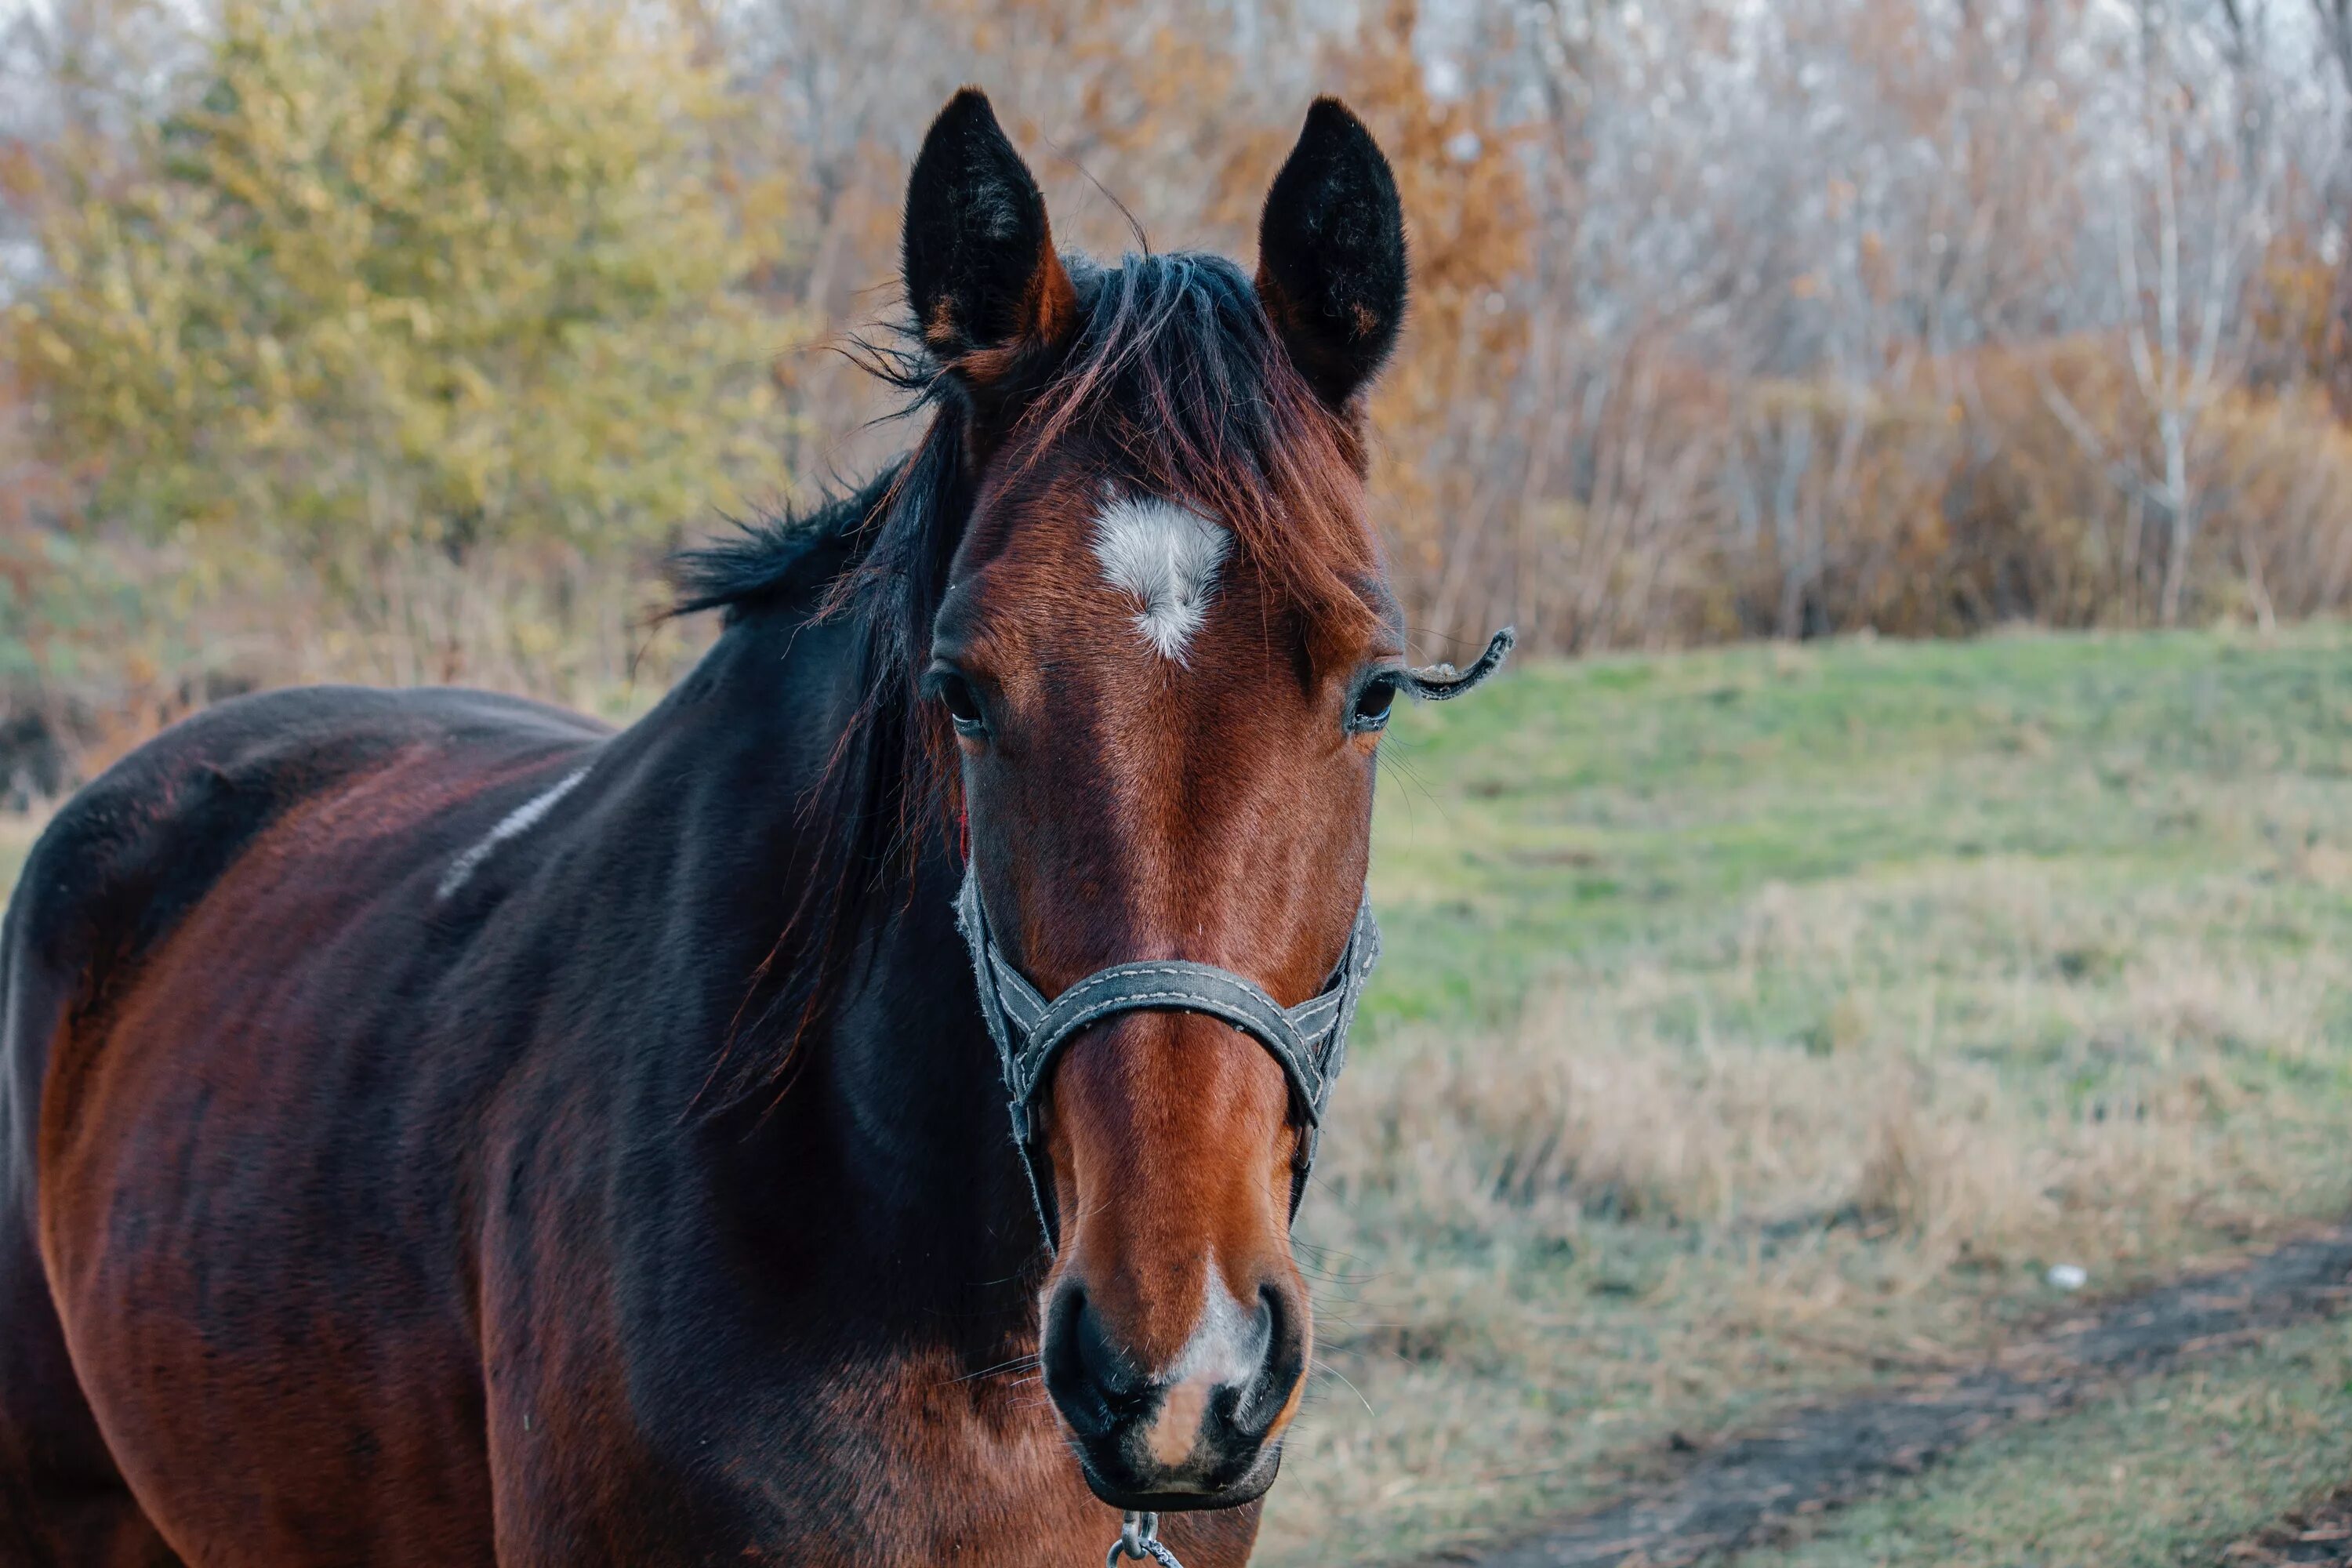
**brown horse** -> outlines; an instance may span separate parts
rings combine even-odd
[[[978,92],[962,92],[932,126],[908,189],[903,255],[913,334],[884,361],[928,414],[917,447],[864,489],[690,559],[687,604],[726,611],[726,629],[692,675],[630,730],[478,692],[300,689],[225,702],[126,758],[58,815],[23,872],[0,959],[0,1559],[11,1564],[1097,1563],[1128,1510],[1173,1510],[1165,1537],[1191,1568],[1244,1563],[1310,1355],[1310,1311],[1287,1236],[1295,1173],[1313,1118],[1269,1022],[1245,1029],[1185,1001],[1134,1001],[1068,1036],[1017,1147],[954,901],[968,860],[994,953],[1049,998],[1108,966],[1204,964],[1286,1009],[1324,992],[1358,925],[1379,732],[1396,692],[1415,686],[1364,507],[1360,395],[1399,331],[1407,272],[1396,190],[1381,153],[1345,108],[1319,101],[1267,199],[1256,279],[1212,256],[1134,256],[1110,269],[1057,255],[1036,184]]]

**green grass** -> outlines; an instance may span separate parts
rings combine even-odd
[[[2002,637],[1962,645],[1855,642],[1528,666],[1465,700],[1401,719],[1377,820],[1374,893],[1388,946],[1300,1237],[1321,1276],[1326,1383],[1303,1417],[1270,1511],[1262,1563],[1393,1562],[1585,1505],[1660,1464],[1670,1432],[1705,1436],[1773,1405],[1966,1362],[2055,1308],[2047,1266],[2078,1262],[2110,1294],[2352,1205],[2341,1128],[2352,1122],[2352,633],[2322,626],[2261,641],[2231,634]],[[1331,1520],[1349,1520],[1352,1547],[1335,1552]]]
[[[1811,1537],[1790,1545],[1739,1554],[1738,1568],[1861,1568],[1933,1563],[1947,1568],[2011,1568],[2024,1563],[2127,1568],[2215,1568],[2230,1544],[2352,1480],[2352,1322],[2339,1321],[2288,1331],[2262,1345],[2203,1365],[2143,1380],[2063,1418],[2010,1431],[1875,1499],[1826,1518]]]
[[[1381,812],[1375,894],[1405,964],[1391,965],[1370,1004],[1377,1018],[1507,1022],[1528,982],[1570,952],[1687,938],[1693,921],[1718,930],[1742,901],[1776,881],[1799,886],[2009,858],[2100,883],[2109,895],[2286,859],[2352,800],[2352,667],[2342,631],[2321,627],[2264,646],[2220,636],[2018,637],[1968,644],[1846,643],[1535,666],[1465,701],[1422,709],[1399,727]]]

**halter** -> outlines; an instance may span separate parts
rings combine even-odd
[[[999,1053],[1014,1141],[1049,1250],[1058,1250],[1057,1226],[1045,1197],[1036,1102],[1057,1053],[1079,1032],[1107,1018],[1136,1011],[1191,1012],[1222,1019],[1253,1038],[1276,1058],[1288,1084],[1291,1121],[1297,1131],[1288,1216],[1294,1221],[1305,1193],[1333,1084],[1344,1062],[1347,1033],[1381,947],[1367,891],[1337,965],[1318,994],[1286,1010],[1255,982],[1221,966],[1180,960],[1129,961],[1095,971],[1048,1001],[1004,953],[990,927],[974,861],[967,853],[965,876],[956,901],[957,923],[970,948],[983,1019]],[[1499,668],[1516,639],[1507,627],[1495,634],[1480,658],[1465,671],[1443,664],[1402,672],[1402,688],[1423,700],[1444,700],[1473,689]]]
[[[1129,962],[1097,970],[1048,1002],[1006,956],[991,932],[974,868],[969,863],[957,904],[958,924],[971,950],[982,1014],[999,1052],[1015,1142],[1049,1247],[1058,1246],[1057,1228],[1044,1195],[1035,1102],[1056,1055],[1081,1031],[1111,1016],[1135,1011],[1186,1011],[1218,1017],[1255,1039],[1279,1064],[1290,1089],[1291,1117],[1300,1132],[1293,1163],[1290,1210],[1294,1219],[1303,1195],[1333,1083],[1344,1059],[1346,1032],[1381,949],[1368,898],[1360,905],[1345,949],[1329,982],[1317,996],[1286,1010],[1254,981],[1220,966],[1179,960]]]

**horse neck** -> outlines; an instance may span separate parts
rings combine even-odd
[[[768,611],[730,628],[690,679],[646,723],[662,762],[647,777],[688,780],[692,798],[668,800],[662,814],[683,833],[734,842],[678,847],[705,867],[694,900],[715,921],[703,950],[717,964],[707,1020],[728,1008],[727,1035],[697,1061],[689,1052],[669,1093],[691,1090],[707,1109],[743,1052],[791,1055],[780,1074],[728,1097],[708,1121],[704,1148],[726,1167],[720,1184],[757,1205],[786,1205],[784,1246],[802,1259],[818,1258],[903,1324],[950,1325],[977,1355],[1034,1331],[1034,1289],[1045,1261],[1037,1222],[1010,1139],[1000,1067],[976,1003],[967,953],[951,912],[961,868],[944,842],[919,858],[910,881],[870,901],[860,957],[839,1004],[795,1045],[790,1009],[768,1007],[793,957],[775,948],[778,932],[793,919],[814,836],[845,831],[845,824],[807,819],[805,805],[864,695],[859,642],[855,626],[798,624]],[[773,952],[765,986],[746,984]]]

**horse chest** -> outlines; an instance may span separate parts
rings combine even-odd
[[[865,1456],[849,1476],[855,1528],[813,1552],[786,1552],[777,1561],[905,1564],[952,1563],[977,1568],[1035,1568],[1041,1564],[1093,1567],[1118,1534],[1122,1516],[1087,1491],[1034,1371],[1026,1368],[980,1379],[961,1376],[945,1358],[918,1357],[888,1371],[870,1369],[844,1380],[824,1400],[834,1428],[829,1451]],[[1171,1518],[1167,1533],[1190,1568],[1242,1568],[1255,1536],[1258,1509],[1252,1506],[1216,1514]]]

